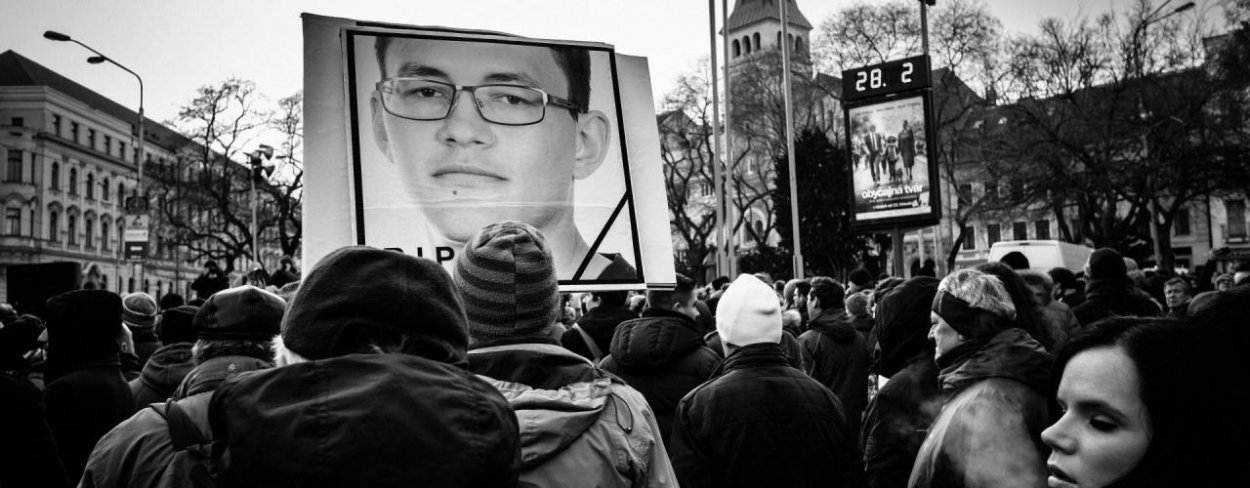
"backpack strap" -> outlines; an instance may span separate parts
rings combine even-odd
[[[148,407],[165,419],[171,439],[171,443],[175,451],[183,451],[189,447],[208,443],[204,435],[180,406],[175,402],[171,400],[163,404],[153,403]]]
[[[572,329],[577,331],[587,346],[593,357],[594,362],[598,363],[604,356],[594,340],[585,330],[581,328],[579,324],[573,324]]]

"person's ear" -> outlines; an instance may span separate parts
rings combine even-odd
[[[579,180],[584,179],[594,173],[602,163],[606,156],[611,138],[611,125],[603,112],[596,110],[592,110],[579,116],[577,122],[574,179]]]
[[[372,119],[372,129],[375,142],[382,153],[390,160],[391,156],[389,148],[389,142],[385,126],[385,110],[381,105],[380,96],[375,89],[370,98],[370,104]]]

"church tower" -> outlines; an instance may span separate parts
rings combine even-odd
[[[794,0],[736,0],[734,8],[728,19],[726,29],[730,38],[728,60],[730,66],[740,63],[756,54],[771,51],[779,51],[782,33],[781,18],[778,4],[784,1],[789,24],[788,30],[792,61],[810,63],[809,45],[812,26],[799,9]]]

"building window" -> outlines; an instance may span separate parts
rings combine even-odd
[[[1035,222],[1035,238],[1039,240],[1050,240],[1050,225],[1049,220],[1039,220]]]
[[[102,198],[105,202],[110,200],[110,194],[108,190],[110,187],[110,182],[108,177],[104,177],[101,184],[102,189],[101,194],[102,192]]]
[[[108,135],[104,135],[104,153],[112,155],[112,138]]]
[[[86,181],[86,199],[94,199],[94,189],[95,179],[93,174],[88,173]]]
[[[1247,229],[1245,215],[1245,200],[1237,199],[1239,200],[1226,200],[1225,204],[1227,220],[1227,237],[1238,238],[1245,238],[1247,235]]]
[[[21,208],[6,208],[5,233],[6,235],[15,236],[21,236]]]
[[[760,49],[760,37],[759,33],[754,33],[752,37],[752,38],[754,45],[754,49],[757,51],[761,50]]]
[[[11,119],[11,126],[16,127],[24,127],[24,118],[20,117],[14,117],[12,118]]]
[[[995,243],[1001,241],[1001,230],[999,224],[987,224],[987,245],[991,246]]]
[[[89,217],[84,220],[85,228],[85,245],[88,247],[95,247],[94,236],[95,233],[94,228],[94,220]]]
[[[131,276],[128,280],[127,293],[132,293],[136,290],[134,290],[135,286],[135,278]]]
[[[80,126],[78,122],[70,122],[70,138],[74,143],[78,143],[79,133]]]
[[[965,250],[976,250],[976,234],[974,226],[964,226],[963,231],[965,237],[961,247]]]
[[[1013,240],[1028,240],[1028,227],[1026,222],[1015,222],[1012,224]]]
[[[1174,235],[1181,236],[1186,236],[1191,234],[1191,229],[1190,212],[1188,207],[1181,207],[1177,212],[1174,218],[1173,227]]]
[[[119,183],[117,187],[117,201],[120,205],[125,203],[125,187],[123,183]]]
[[[54,135],[61,136],[62,122],[62,117],[58,114],[53,114],[52,121],[53,119],[53,127]]]
[[[984,186],[984,193],[987,200],[996,200],[998,197],[998,187],[997,183],[986,183]]]
[[[70,195],[78,195],[78,174],[76,168],[71,168],[69,174],[68,191]]]
[[[732,51],[735,58],[741,56],[741,45],[740,41],[735,39],[732,44]]]
[[[59,217],[57,211],[49,211],[49,227],[48,240],[54,242],[59,242]]]
[[[68,231],[67,243],[70,245],[77,245],[77,234],[76,230],[77,218],[76,216],[71,214],[67,216],[67,233]]]
[[[959,203],[966,205],[971,203],[972,199],[972,185],[968,183],[957,185],[956,190]]]
[[[126,143],[121,141],[120,140],[118,144],[119,146],[119,158],[123,159],[123,160],[127,159],[126,148]]]
[[[96,149],[96,130],[89,128],[87,132],[87,146],[92,149]]]
[[[4,180],[11,182],[21,182],[23,170],[23,154],[20,150],[7,150],[7,160]]]
[[[749,36],[745,37],[744,36],[742,40],[745,47],[745,54],[749,55],[752,51],[752,45]]]
[[[104,250],[108,250],[110,247],[110,226],[108,221],[103,221],[100,227],[101,237],[101,248]]]

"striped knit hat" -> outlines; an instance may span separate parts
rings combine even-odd
[[[524,223],[508,221],[488,225],[469,239],[454,268],[453,280],[463,299],[467,314],[469,335],[477,342],[486,342],[499,339],[523,336],[546,336],[559,316],[559,291],[552,258],[545,239],[538,230]]]

